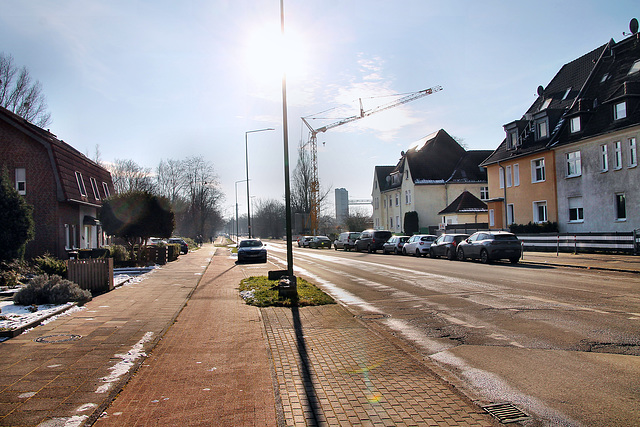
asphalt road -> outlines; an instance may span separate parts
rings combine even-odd
[[[299,248],[294,245],[296,275],[306,276],[362,318],[403,340],[443,368],[444,375],[482,403],[510,402],[533,416],[527,424],[580,425],[639,425],[640,419],[640,277],[636,274],[506,263],[483,264],[414,257]],[[270,261],[282,267],[286,260],[286,246],[279,242],[269,242]]]

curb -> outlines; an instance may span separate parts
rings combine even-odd
[[[0,337],[7,338],[13,338],[21,334],[27,330],[39,325],[46,320],[50,318],[58,315],[65,312],[73,307],[77,306],[77,303],[72,303],[71,305],[65,306],[49,314],[42,317],[31,322],[14,329],[4,331],[0,331]]]

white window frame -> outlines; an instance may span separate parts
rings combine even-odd
[[[85,185],[82,174],[76,170],[75,174],[80,193],[81,196],[86,197],[87,197],[87,193]]]
[[[105,198],[106,198],[110,197],[110,193],[108,185],[106,182],[103,182],[103,187]]]
[[[395,196],[395,206],[399,206],[400,194],[401,193],[396,193]]]
[[[533,183],[546,182],[545,158],[539,158],[531,161],[531,182]],[[539,180],[537,176],[537,171],[541,171],[541,177]],[[540,162],[538,166],[537,162]]]
[[[615,141],[614,144],[614,170],[618,170],[622,169],[622,146],[621,141]]]
[[[480,195],[481,200],[485,200],[489,199],[489,188],[488,186],[484,186],[480,188]]]
[[[500,189],[504,189],[505,187],[505,176],[504,169],[501,167],[499,167],[499,187]]]
[[[400,219],[399,216],[396,216],[396,229],[398,229],[398,231],[401,227],[400,223]]]
[[[565,154],[566,173],[566,177],[569,178],[581,176],[581,151],[573,151]]]
[[[515,131],[507,132],[507,149],[514,149],[518,147],[518,133],[516,129]]]
[[[533,213],[534,223],[543,223],[548,221],[547,201],[546,200],[542,200],[540,201],[534,201],[533,204]],[[543,208],[544,216],[543,220],[540,217],[540,210],[541,206]]]
[[[489,226],[495,226],[495,213],[494,209],[489,209]]]
[[[636,167],[638,163],[637,162],[637,144],[635,136],[630,138],[628,138],[628,144],[627,142],[628,150],[628,155],[629,159],[628,163],[628,167]]]
[[[97,200],[100,200],[100,197],[99,188],[95,179],[96,178],[90,177],[90,183],[94,194],[94,198]]]
[[[514,204],[507,204],[507,226],[515,223],[515,215]]]
[[[584,214],[583,201],[581,196],[576,197],[569,197],[567,201],[568,201],[569,218],[569,223],[584,223]],[[575,219],[571,219],[573,210],[575,213]]]
[[[507,188],[512,187],[512,169],[511,165],[507,165],[509,166],[506,166],[506,184]]]
[[[21,195],[26,195],[26,169],[24,168],[16,168],[15,171],[15,188],[17,192]]]
[[[519,186],[520,184],[519,168],[519,164],[517,163],[513,165],[513,182],[514,186]]]
[[[626,105],[626,101],[622,101],[624,102],[616,103],[614,106],[614,120],[619,120],[623,119],[627,117]]]
[[[600,146],[600,167],[601,172],[607,172],[608,170],[608,144],[604,144]]]
[[[572,133],[576,133],[580,131],[581,129],[581,123],[580,116],[577,116],[570,119],[570,132]]]
[[[542,120],[536,123],[536,139],[543,139],[548,137],[549,136],[548,123],[546,120]]]
[[[616,192],[614,202],[615,200],[616,221],[626,221],[627,217],[626,212],[626,197],[625,193],[617,193]],[[622,203],[624,210],[624,211],[621,216],[620,207],[620,198],[622,199]]]

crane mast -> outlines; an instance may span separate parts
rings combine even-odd
[[[416,92],[414,92],[386,104],[365,111],[361,99],[359,100],[360,104],[360,114],[345,118],[333,123],[314,129],[307,120],[310,116],[300,118],[310,131],[310,137],[309,141],[306,145],[310,145],[312,168],[312,174],[310,186],[310,227],[314,236],[317,235],[318,227],[319,205],[319,185],[317,155],[317,134],[322,133],[334,128],[369,116],[407,103],[442,90],[442,86],[436,86]]]

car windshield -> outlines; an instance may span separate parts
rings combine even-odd
[[[258,240],[245,240],[240,242],[240,247],[258,247],[262,246],[262,242]]]

